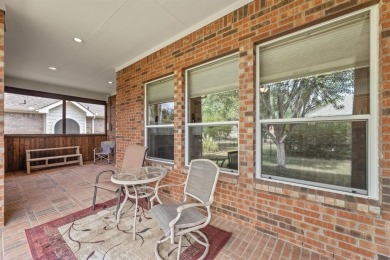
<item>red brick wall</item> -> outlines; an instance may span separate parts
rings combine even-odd
[[[255,48],[256,44],[325,20],[333,18],[374,4],[378,1],[357,0],[343,1],[290,1],[274,1],[258,0],[245,6],[183,38],[122,70],[117,73],[116,119],[117,163],[121,164],[125,147],[129,144],[144,144],[144,94],[143,83],[173,73],[175,78],[175,122],[175,158],[173,170],[169,173],[166,182],[179,183],[185,179],[184,136],[185,114],[184,73],[187,68],[233,52],[240,52],[240,145],[240,173],[238,177],[222,174],[218,183],[213,212],[243,225],[250,225],[263,232],[269,233],[282,239],[315,251],[331,258],[374,258],[390,255],[390,107],[390,1],[379,2],[381,22],[380,48],[381,54],[379,95],[381,103],[380,122],[381,126],[380,135],[380,200],[376,201],[312,189],[254,179],[255,167]],[[171,196],[178,196],[177,191],[173,191]]]
[[[111,129],[107,129],[107,140],[111,140],[115,141],[116,127],[116,96],[110,96],[107,105],[107,123],[111,124]]]
[[[0,226],[4,226],[4,117],[3,119],[4,113],[4,35],[5,15],[4,11],[0,9]]]

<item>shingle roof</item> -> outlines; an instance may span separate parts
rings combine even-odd
[[[28,112],[30,113],[48,106],[62,100],[47,98],[39,97],[9,93],[4,93],[4,107],[5,111],[13,111]],[[104,116],[104,105],[90,104],[91,103],[76,102],[85,108],[90,111],[95,115]]]
[[[13,110],[22,111],[30,111],[28,112],[34,111],[40,109],[57,102],[61,100],[55,99],[47,98],[31,96],[17,94],[9,93],[4,93],[4,105],[5,111]]]
[[[342,108],[338,109],[337,109],[332,105],[328,105],[315,111],[308,114],[305,116],[308,118],[318,117],[335,116],[352,115],[353,109],[353,95],[346,95],[344,99],[337,104],[342,106]]]

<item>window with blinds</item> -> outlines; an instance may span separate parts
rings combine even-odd
[[[147,157],[150,159],[168,161],[173,162],[174,148],[173,121],[174,123],[174,79],[172,75],[155,81],[150,82],[145,84],[145,120],[146,124],[145,129],[145,142],[148,147]]]
[[[375,33],[376,11],[370,10],[314,27],[287,37],[257,46],[257,96],[257,150],[257,177],[271,180],[284,181],[345,192],[374,196],[370,188],[375,181],[368,173],[377,161],[376,130],[376,109],[371,109],[376,102],[375,94],[378,71],[371,66],[377,62],[376,48],[371,46],[377,40],[372,37]]]
[[[238,173],[238,137],[239,103],[239,54],[233,54],[211,62],[190,69],[186,71],[186,75],[187,99],[186,103],[187,113],[186,136],[186,163],[188,164],[193,159],[204,158],[212,160],[220,166],[224,172]]]
[[[309,31],[302,35],[260,48],[260,83],[263,84],[278,82],[285,80],[345,70],[351,68],[369,67],[369,15],[361,15],[344,22],[340,22],[318,31]]]

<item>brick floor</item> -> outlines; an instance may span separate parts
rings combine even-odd
[[[6,223],[5,227],[0,229],[1,242],[0,253],[0,259],[32,259],[25,236],[24,229],[36,226],[55,219],[91,206],[93,191],[91,184],[95,181],[96,173],[108,169],[114,169],[114,165],[87,163],[83,166],[71,166],[35,171],[28,175],[22,172],[7,173],[5,179],[5,217]],[[288,243],[269,235],[250,228],[241,226],[220,217],[215,217],[211,220],[213,225],[233,233],[231,238],[216,258],[222,260],[233,259],[327,259],[317,254]],[[103,202],[113,198],[113,194],[99,189],[97,202]]]

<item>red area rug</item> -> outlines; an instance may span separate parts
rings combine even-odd
[[[136,241],[132,240],[132,233],[131,218],[134,219],[134,206],[132,202],[128,201],[122,215],[120,223],[116,225],[114,214],[116,199],[104,203],[98,204],[95,211],[90,208],[85,209],[30,229],[25,230],[32,257],[34,259],[42,259],[49,260],[54,259],[104,259],[155,259],[154,253],[155,241],[162,236],[162,231],[157,228],[154,220],[151,219],[148,211],[144,210],[146,207],[139,207],[137,216]],[[213,259],[229,239],[232,234],[210,225],[209,225],[202,230],[208,238],[210,243],[210,248],[206,259]],[[204,248],[197,243],[194,243],[188,240],[181,255],[181,259],[198,259],[201,255]],[[177,245],[172,245],[168,242],[161,251],[163,256],[167,259],[176,258],[175,251]]]

